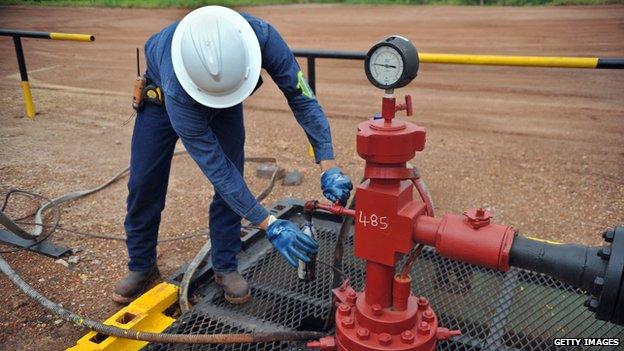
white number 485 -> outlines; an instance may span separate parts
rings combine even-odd
[[[384,230],[388,228],[387,220],[387,216],[379,216],[375,214],[371,214],[370,217],[366,216],[361,210],[359,213],[358,222],[362,223],[366,228],[369,225],[373,227],[377,227],[382,230]]]

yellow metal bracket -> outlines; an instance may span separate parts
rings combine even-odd
[[[169,283],[163,282],[148,291],[127,306],[123,308],[106,320],[104,324],[115,326],[120,328],[152,332],[162,332],[173,323],[175,319],[164,314],[167,309],[177,302],[179,288],[175,285]],[[65,351],[137,351],[146,346],[149,342],[113,337],[101,334],[92,331],[77,341],[76,345]]]

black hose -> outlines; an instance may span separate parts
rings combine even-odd
[[[193,259],[189,263],[180,284],[179,297],[179,304],[182,312],[186,312],[192,307],[188,298],[188,294],[191,281],[202,261],[204,261],[209,255],[211,248],[211,242],[209,239],[200,249]],[[279,166],[276,158],[270,157],[250,157],[245,158],[245,162],[273,162],[275,167],[267,187],[256,197],[256,201],[259,202],[263,201],[271,192],[277,179],[279,171]]]
[[[149,342],[166,343],[211,344],[251,343],[284,341],[296,341],[318,339],[326,335],[322,333],[309,331],[290,331],[229,334],[206,334],[198,335],[159,333],[144,332],[119,328],[103,324],[93,320],[84,318],[66,309],[43,296],[22,279],[0,255],[0,270],[19,288],[27,295],[45,308],[63,319],[81,327],[86,328],[107,335],[123,338],[140,340]],[[6,196],[1,208],[4,210],[12,193],[20,193],[42,199],[47,202],[35,212],[35,230],[33,234],[26,232],[1,211],[0,223],[29,238],[35,238],[40,239],[28,247],[5,251],[10,252],[29,248],[40,243],[48,238],[55,230],[59,229],[76,234],[111,240],[123,240],[122,238],[108,235],[82,232],[59,227],[60,215],[59,203],[74,200],[92,194],[101,190],[128,174],[129,168],[126,168],[101,185],[92,189],[72,192],[51,200],[40,195],[21,190],[11,189]],[[262,201],[273,189],[278,173],[277,162],[276,158],[257,157],[253,158],[246,158],[246,161],[257,162],[275,162],[276,168],[267,187],[257,197],[257,201]],[[50,208],[54,209],[56,215],[52,226],[43,223],[43,213]],[[185,239],[204,234],[192,234],[183,237],[159,240],[159,242]],[[47,234],[39,236],[45,228],[51,228]],[[195,270],[191,270],[184,275],[191,277]],[[19,218],[22,225],[26,223],[22,220],[31,216]],[[174,156],[185,153],[185,151],[177,151]]]
[[[5,201],[0,212],[0,224],[4,225],[8,230],[25,239],[31,241],[31,244],[13,249],[5,250],[0,251],[0,253],[10,253],[29,249],[41,243],[49,238],[56,230],[59,226],[61,215],[60,209],[57,204],[52,204],[53,201],[42,195],[23,190],[15,189],[11,189],[8,193],[18,193],[30,196],[42,200],[47,201],[47,204],[51,204],[47,209],[51,208],[54,212],[53,224],[48,226],[49,229],[47,233],[43,232],[43,223],[37,223],[35,229],[40,229],[36,234],[27,232],[20,227],[16,222],[11,219],[3,212],[6,207],[9,198],[9,194],[6,196]],[[43,218],[44,210],[39,213],[40,218]]]
[[[344,244],[351,228],[354,222],[354,218],[350,216],[344,216],[342,222],[336,241],[333,257],[333,263],[330,267],[334,268],[332,283],[332,289],[340,286],[348,278],[338,267],[342,268],[342,263],[344,252]],[[334,298],[330,295],[330,307],[324,325],[323,330],[329,330],[331,326],[335,309]],[[355,195],[353,195],[348,207],[350,209],[355,209]],[[365,178],[361,178],[360,184],[364,182]]]
[[[591,292],[595,278],[604,274],[607,263],[598,256],[599,247],[592,247],[576,244],[556,244],[520,236],[516,236],[513,241],[509,258],[510,265],[548,275],[566,284]]]
[[[334,250],[333,265],[335,267],[342,267],[342,261],[344,253],[344,244],[347,238],[348,234],[354,223],[354,218],[350,216],[344,216],[339,232]],[[336,288],[342,284],[342,277],[334,271],[332,284],[332,288]],[[351,200],[348,207],[350,209],[355,209],[356,200],[354,195]]]
[[[102,234],[83,231],[78,230],[73,228],[66,227],[60,224],[54,229],[57,231],[61,231],[76,235],[98,239],[117,241],[126,241],[125,237],[107,234]],[[159,239],[157,243],[161,243],[185,240],[197,237],[207,236],[208,234],[205,230],[201,230],[195,233],[179,236],[169,238]],[[45,228],[51,228],[54,226],[45,224],[42,225],[35,222],[31,222],[20,220],[14,222],[24,225],[36,225],[41,226]]]
[[[0,269],[19,289],[46,309],[67,321],[79,326],[104,334],[121,338],[141,340],[149,342],[164,343],[209,344],[257,343],[262,342],[314,340],[326,336],[322,333],[309,331],[299,331],[226,334],[196,334],[192,335],[186,334],[154,333],[125,329],[103,324],[93,320],[81,317],[46,298],[24,281],[0,255]]]

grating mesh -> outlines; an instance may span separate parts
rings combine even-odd
[[[553,337],[624,337],[624,328],[605,322],[597,321],[583,305],[585,294],[581,291],[560,283],[546,276],[514,268],[505,274],[446,259],[436,255],[432,248],[426,248],[412,269],[414,293],[428,298],[439,317],[441,327],[463,330],[463,335],[438,344],[437,350],[536,350],[563,350],[552,345]],[[321,330],[328,312],[332,275],[331,268],[317,264],[317,280],[311,283],[299,282],[294,270],[272,249],[262,250],[260,256],[242,272],[251,285],[254,298],[250,303],[238,306],[229,305],[214,287],[192,310],[182,316],[167,331],[178,333],[229,333],[268,330]],[[146,348],[153,351],[178,350],[303,350],[303,344],[283,343],[227,345],[180,345],[152,344]],[[339,225],[329,221],[316,221],[321,248],[319,258],[326,262],[332,262],[333,250]],[[364,263],[353,257],[353,238],[346,243],[343,268],[355,290],[361,290],[364,282]],[[593,347],[592,350],[615,350],[608,347]],[[565,351],[574,349],[566,346]]]

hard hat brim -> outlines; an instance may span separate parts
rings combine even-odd
[[[191,12],[182,19],[175,30],[172,41],[171,50],[172,64],[177,78],[183,88],[194,100],[203,105],[214,108],[226,108],[239,104],[251,94],[256,86],[260,75],[262,58],[259,43],[256,35],[253,29],[246,19],[235,11],[221,6],[205,6]],[[224,18],[235,24],[240,29],[242,38],[245,44],[249,61],[249,73],[239,88],[227,94],[221,95],[211,94],[199,88],[192,80],[183,63],[181,46],[183,34],[193,19],[198,16],[209,15],[214,15],[216,14]]]

